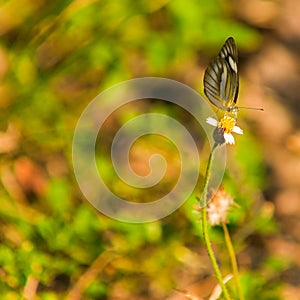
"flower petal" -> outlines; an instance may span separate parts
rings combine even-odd
[[[243,134],[243,130],[238,126],[234,126],[233,130],[231,131],[238,134]]]
[[[218,125],[218,121],[215,119],[211,117],[208,117],[206,120],[206,121],[208,124],[216,127]]]
[[[224,133],[224,137],[226,144],[234,144],[235,142],[233,135],[230,133]]]

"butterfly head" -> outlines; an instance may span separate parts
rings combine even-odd
[[[237,116],[237,115],[239,111],[239,107],[235,106],[230,106],[232,107],[227,107],[227,109],[225,113],[225,114],[229,114],[235,118],[236,120]]]

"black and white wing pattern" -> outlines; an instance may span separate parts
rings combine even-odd
[[[235,105],[237,101],[239,86],[238,67],[237,65],[238,61],[238,57],[237,48],[234,39],[231,37],[229,37],[224,44],[216,57],[212,61],[207,68],[205,72],[204,79],[204,92],[210,102],[219,108],[225,111],[232,111],[237,108]]]

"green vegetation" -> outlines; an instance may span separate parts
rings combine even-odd
[[[164,299],[174,292],[213,273],[204,249],[201,225],[193,211],[196,200],[193,196],[176,212],[162,220],[147,224],[128,224],[110,219],[93,208],[80,192],[72,170],[72,136],[77,121],[84,107],[100,92],[116,83],[136,77],[155,76],[171,78],[187,84],[202,93],[203,68],[228,36],[234,36],[241,49],[251,48],[260,40],[260,33],[233,18],[230,1],[178,0],[140,1],[78,1],[49,1],[9,0],[2,1],[0,15],[0,121],[1,178],[0,233],[0,291],[1,299],[115,299]],[[239,207],[231,212],[229,228],[240,265],[242,286],[247,300],[256,299],[266,300],[279,299],[279,278],[275,275],[289,264],[276,257],[264,256],[259,247],[261,239],[277,230],[270,207],[262,203],[259,196],[266,176],[257,140],[247,131],[234,148],[234,159],[230,159],[224,181],[225,189],[232,194]],[[132,112],[121,112],[120,121],[144,111],[162,111],[184,121],[182,113],[164,103],[148,105],[146,109],[143,105],[132,108]],[[229,272],[230,261],[226,253],[222,254],[224,240],[218,226],[211,233],[223,269]],[[170,161],[175,160],[177,153],[169,143],[159,140],[159,146],[153,141],[153,151],[165,145],[170,153]],[[104,161],[102,170],[109,181],[116,180],[109,164]],[[138,192],[132,201],[143,202]],[[107,128],[107,141],[115,129]],[[140,144],[140,157],[147,145]]]

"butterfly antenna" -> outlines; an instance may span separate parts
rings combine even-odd
[[[264,108],[260,108],[246,107],[239,106],[238,108],[240,109],[240,108],[244,109],[255,110],[264,111]]]

